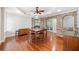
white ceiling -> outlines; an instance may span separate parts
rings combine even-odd
[[[72,11],[77,10],[77,8],[75,7],[39,7],[39,10],[44,10],[46,11],[41,14],[45,16],[55,15],[60,13]],[[15,13],[22,14],[26,16],[26,15],[33,16],[33,15],[35,11],[35,7],[6,7],[7,14],[8,13]]]

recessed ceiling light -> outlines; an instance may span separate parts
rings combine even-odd
[[[57,10],[57,12],[61,12],[63,10]]]

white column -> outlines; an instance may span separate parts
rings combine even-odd
[[[77,26],[79,29],[79,9],[78,7],[77,14]]]
[[[5,14],[5,9],[6,8],[2,7],[0,9],[0,44],[5,41],[4,32],[4,26]]]

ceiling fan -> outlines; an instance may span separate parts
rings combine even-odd
[[[36,7],[35,13],[40,14],[42,13],[40,12],[44,12],[44,10],[40,10],[38,9],[40,8]]]

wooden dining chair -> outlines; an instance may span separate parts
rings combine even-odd
[[[36,35],[35,36],[35,31],[31,30],[30,33],[30,38],[31,36],[30,43],[35,43]]]
[[[20,29],[15,32],[15,37],[16,35],[17,39],[20,39],[18,38],[25,35],[29,35],[29,29],[27,28],[22,28],[24,29]]]
[[[40,41],[43,42],[46,40],[47,40],[47,31],[48,30],[44,29],[40,31],[39,34]]]

